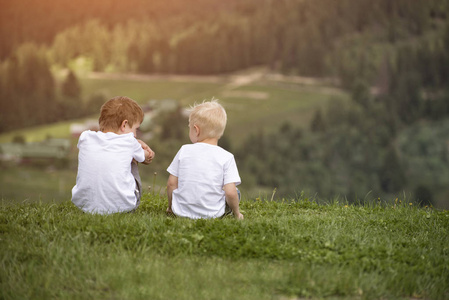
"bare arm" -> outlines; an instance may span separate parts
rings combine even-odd
[[[239,202],[238,195],[235,183],[228,183],[230,184],[226,184],[223,188],[225,192],[226,200],[227,203],[233,212],[234,215],[236,219],[244,219],[243,215],[240,213],[239,206]]]
[[[150,164],[152,161],[155,155],[154,151],[145,143],[139,139],[136,140],[141,144],[141,145],[145,153],[145,162],[144,160],[143,164]]]
[[[166,211],[169,214],[173,214],[172,207],[172,199],[173,191],[178,188],[178,177],[175,176],[170,174],[170,175],[167,182],[167,191],[168,203],[168,207]]]

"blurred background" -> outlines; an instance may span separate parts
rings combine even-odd
[[[243,182],[241,188],[244,198],[267,197],[294,199],[303,193],[322,200],[337,199],[350,202],[379,200],[392,203],[397,199],[449,209],[449,0],[158,0],[77,0],[0,0],[0,185],[2,202],[44,201],[69,201],[77,170],[77,139],[84,129],[96,130],[100,106],[109,98],[120,95],[129,96],[141,104],[146,114],[139,136],[156,151],[156,158],[150,166],[141,166],[140,170],[147,192],[165,193],[166,169],[182,144],[189,143],[186,108],[205,99],[218,98],[228,111],[228,126],[219,145],[235,154]]]

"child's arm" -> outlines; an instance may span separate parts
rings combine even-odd
[[[139,139],[136,140],[141,144],[141,145],[145,153],[145,162],[144,160],[143,164],[150,164],[152,161],[155,155],[154,151],[145,143]]]
[[[244,216],[240,213],[239,208],[239,202],[238,195],[235,183],[230,183],[225,185],[224,185],[223,189],[225,192],[226,201],[229,206],[233,212],[236,219],[240,219],[238,220],[244,219]]]
[[[173,191],[178,188],[178,177],[175,176],[170,174],[167,183],[167,192],[168,202],[168,206],[167,211],[166,209],[167,214],[173,214],[172,207],[172,199]]]

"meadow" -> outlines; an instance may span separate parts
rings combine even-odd
[[[129,96],[142,104],[150,100],[162,101],[168,99],[177,100],[185,108],[197,102],[214,98],[219,98],[228,111],[228,130],[233,136],[238,143],[248,135],[262,129],[272,133],[286,120],[291,121],[294,126],[307,127],[316,109],[324,107],[328,102],[335,98],[347,100],[350,96],[341,89],[330,89],[324,84],[306,84],[299,82],[284,82],[264,77],[264,69],[251,69],[246,71],[220,76],[160,76],[99,74],[80,77],[80,81],[83,99],[87,99],[90,95],[100,94],[106,99],[119,95]],[[70,124],[84,120],[72,120],[29,128],[14,130],[0,135],[0,143],[11,142],[14,136],[21,135],[29,142],[42,140],[49,136],[60,138],[66,138],[70,136]],[[254,73],[261,73],[255,79],[239,84],[240,78],[254,77]],[[96,114],[91,118],[98,118]]]
[[[238,146],[251,134],[257,133],[261,130],[267,132],[275,132],[282,123],[289,120],[294,126],[307,127],[316,109],[325,106],[333,98],[349,99],[348,95],[340,90],[334,89],[331,96],[325,86],[275,80],[263,75],[266,70],[258,68],[225,75],[217,76],[155,76],[95,73],[91,73],[79,78],[82,89],[82,99],[87,99],[90,95],[101,94],[107,99],[119,95],[127,95],[142,104],[150,100],[176,99],[184,108],[205,99],[218,98],[228,110],[228,124],[226,133],[232,141],[232,146]],[[85,120],[73,120],[11,131],[0,135],[0,143],[10,143],[15,136],[22,136],[28,142],[39,142],[50,136],[54,138],[70,138],[72,145],[71,162],[65,170],[42,168],[24,165],[19,167],[4,163],[0,166],[2,170],[0,177],[0,195],[3,200],[19,202],[25,201],[64,201],[70,199],[70,191],[75,183],[76,173],[77,139],[70,136],[70,124],[82,122]],[[141,174],[144,186],[153,185],[153,172],[158,170],[157,182],[158,186],[165,185],[166,179],[163,169],[157,170],[150,166],[151,171]],[[91,117],[97,119],[98,114]]]
[[[246,220],[238,221],[230,217],[212,220],[193,220],[166,217],[165,213],[166,197],[153,192],[145,193],[141,206],[135,213],[119,214],[106,216],[84,214],[69,202],[53,203],[1,204],[0,209],[0,299],[323,299],[448,299],[449,292],[449,211],[418,207],[404,199],[391,202],[375,201],[353,205],[337,200],[320,204],[302,194],[294,200],[281,199],[272,202],[270,195],[242,200],[241,205]]]

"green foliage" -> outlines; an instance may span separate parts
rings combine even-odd
[[[433,196],[432,192],[428,187],[421,185],[416,187],[414,193],[415,197],[421,206],[425,206],[429,207],[432,205],[433,201]]]
[[[27,126],[46,123],[55,119],[54,111],[56,107],[55,88],[54,80],[49,68],[49,64],[44,52],[42,49],[33,44],[24,44],[19,48],[14,56],[3,63],[0,75],[0,85],[2,88],[0,92],[0,96],[2,100],[0,103],[0,131],[10,130],[18,126]]]
[[[321,132],[326,130],[326,123],[323,117],[322,111],[321,110],[317,110],[314,115],[312,120],[310,124],[310,130],[313,132]]]
[[[372,98],[369,84],[361,80],[356,80],[353,85],[352,90],[352,100],[356,103],[357,103],[366,109],[370,106]]]
[[[81,97],[81,87],[75,75],[71,70],[62,84],[62,97],[57,96],[55,79],[50,69],[50,64],[47,58],[45,51],[34,44],[24,44],[19,48],[14,56],[4,61],[0,70],[0,96],[2,100],[0,103],[0,132],[6,131],[10,131],[14,129],[39,125],[46,124],[58,121],[84,116],[86,113]]]
[[[403,168],[400,162],[397,154],[395,149],[390,148],[386,153],[379,171],[380,184],[382,188],[385,192],[394,193],[399,191],[406,185],[406,180]]]
[[[238,298],[243,299],[270,299],[278,297],[305,297],[312,298],[335,297],[371,299],[376,298],[405,298],[416,297],[444,299],[448,292],[448,240],[449,216],[447,211],[420,209],[408,203],[351,205],[336,201],[322,206],[302,195],[296,200],[269,201],[262,199],[245,199],[240,203],[246,219],[240,222],[230,217],[212,220],[194,220],[165,217],[166,198],[156,194],[146,194],[137,212],[106,216],[85,214],[68,202],[57,204],[0,205],[0,254],[2,258],[0,272],[0,296],[5,299],[33,297],[50,298],[108,298],[135,299],[140,298],[163,299],[171,298],[186,299]]]
[[[87,115],[90,111],[87,110],[89,103],[85,105],[81,96],[82,91],[80,83],[77,77],[73,71],[69,70],[68,74],[61,84],[61,98],[59,102],[59,119],[73,119],[81,117]]]
[[[349,119],[347,111],[330,110],[330,113],[341,113],[341,116],[334,116],[338,123],[331,123],[333,119],[326,115],[326,119],[330,125],[326,131],[320,132],[305,132],[296,128],[285,130],[280,129],[277,133],[255,136],[247,140],[243,145],[240,151],[236,151],[236,156],[239,169],[245,174],[245,178],[254,177],[258,185],[278,188],[278,193],[283,196],[294,195],[297,189],[303,189],[312,193],[318,193],[319,197],[326,198],[338,194],[349,198],[362,197],[371,190],[376,190],[377,184],[376,171],[379,159],[376,151],[379,140],[366,136],[362,126],[356,126],[350,127],[340,121]],[[373,128],[378,125],[373,123]]]
[[[185,141],[187,142],[188,138],[188,130],[186,129],[188,124],[188,118],[183,115],[182,107],[178,106],[175,110],[168,113],[159,117],[159,123],[162,128],[160,134],[160,138],[162,141],[172,139],[174,140]]]
[[[79,82],[75,74],[71,69],[62,84],[62,92],[63,96],[65,96],[69,98],[79,98],[81,94],[81,87]]]
[[[406,2],[385,0],[373,2],[368,0],[332,1],[276,1],[216,1],[195,0],[188,4],[179,0],[159,1],[150,4],[144,1],[133,0],[127,5],[114,1],[102,1],[93,5],[65,6],[55,2],[21,4],[23,0],[5,4],[1,14],[14,14],[17,18],[4,17],[5,38],[0,45],[0,57],[4,57],[7,82],[1,84],[10,91],[29,90],[23,82],[18,87],[14,81],[21,66],[15,65],[13,57],[24,50],[21,46],[26,38],[39,45],[45,44],[51,63],[64,67],[74,67],[76,61],[87,61],[94,71],[193,74],[214,74],[235,71],[253,66],[268,65],[275,71],[308,76],[332,76],[339,80],[344,88],[353,89],[356,98],[362,103],[369,102],[369,87],[377,85],[395,99],[389,107],[393,114],[399,114],[403,122],[414,123],[425,110],[430,115],[444,118],[449,112],[449,107],[441,91],[447,84],[447,71],[449,35],[446,7],[444,0]],[[39,123],[34,116],[23,113],[21,119],[29,125]],[[50,82],[45,82],[46,92],[54,93]],[[8,115],[0,117],[2,124],[10,124]],[[16,103],[24,103],[24,97],[18,97]],[[51,116],[61,115],[59,107]],[[432,100],[435,105],[430,105],[426,100]],[[45,10],[45,18],[39,16]],[[30,84],[34,80],[24,80]]]
[[[24,6],[22,0],[6,3],[0,17],[2,21],[0,35],[6,37],[0,44],[0,58],[10,57],[22,43],[29,41],[50,46],[50,56],[55,63],[65,66],[78,57],[88,58],[96,71],[193,74],[223,73],[263,64],[283,73],[311,76],[337,76],[345,87],[351,87],[355,79],[360,78],[372,84],[376,79],[379,68],[387,55],[393,60],[401,58],[400,45],[427,47],[432,44],[432,53],[447,61],[441,38],[445,39],[444,29],[447,24],[447,5],[444,0],[418,0],[411,3],[401,0],[383,0],[374,2],[369,0],[331,1],[327,0],[310,2],[281,0],[276,2],[251,0],[243,1],[194,0],[188,3],[178,0],[165,1],[159,0],[150,2],[133,0],[126,5],[116,0],[102,1],[93,5],[83,0],[76,6],[65,6],[54,0],[44,3],[28,3]],[[444,67],[433,62],[432,56],[427,56],[429,63],[425,77],[433,80],[437,77],[441,80]]]
[[[85,105],[85,108],[86,114],[97,114],[100,112],[101,106],[109,99],[102,93],[98,93],[98,92],[89,96]]]
[[[331,100],[324,114],[316,112],[311,121],[310,131],[303,131],[285,124],[280,127],[277,132],[250,136],[236,152],[237,161],[244,180],[243,186],[250,188],[257,186],[276,188],[281,196],[294,195],[298,189],[306,190],[312,194],[317,193],[319,198],[328,198],[338,194],[352,202],[363,198],[370,193],[374,196],[382,196],[406,193],[416,200],[417,195],[423,201],[423,193],[419,187],[425,185],[435,195],[446,189],[449,177],[447,140],[449,136],[446,121],[424,123],[425,112],[414,111],[414,118],[419,117],[421,121],[410,127],[411,119],[399,119],[387,108],[399,98],[379,96],[369,96],[361,89],[353,94],[355,105]],[[444,196],[434,198],[430,195],[424,197],[434,204],[446,207],[447,202]],[[357,96],[366,100],[358,100]]]
[[[449,136],[445,129],[436,130],[438,122],[428,127],[422,123],[426,120],[430,123],[434,120],[448,119],[447,89],[445,85],[447,68],[440,68],[441,64],[445,65],[447,56],[441,52],[449,32],[447,28],[439,29],[438,33],[422,36],[417,43],[402,42],[381,56],[375,51],[366,51],[358,44],[366,38],[353,37],[347,40],[356,48],[344,49],[345,58],[340,60],[343,65],[339,72],[343,85],[351,88],[353,104],[349,105],[338,101],[329,101],[326,113],[316,112],[310,123],[311,133],[306,133],[297,141],[282,128],[276,133],[249,139],[237,155],[245,176],[252,177],[250,183],[263,186],[278,187],[281,195],[292,195],[298,187],[326,198],[336,194],[344,196],[353,201],[371,192],[375,195],[394,194],[402,191],[428,199],[434,199],[431,195],[422,192],[421,185],[435,189],[437,194],[447,182],[447,146],[445,142]],[[431,157],[424,150],[418,160],[416,154],[408,155],[416,147],[427,149],[436,143],[439,154]],[[413,136],[408,133],[407,127],[427,132],[427,139],[423,135]],[[255,155],[248,153],[251,147],[261,150]],[[401,142],[401,149],[396,149],[398,137]],[[443,195],[437,202],[447,203]],[[372,82],[377,82],[373,90]]]
[[[435,195],[441,190],[445,190],[449,179],[449,175],[448,160],[449,160],[447,138],[449,135],[449,123],[446,119],[445,121],[430,122],[423,124],[416,124],[408,128],[401,133],[398,138],[398,144],[406,172],[409,185],[414,187],[415,193],[423,195],[416,190],[420,187],[425,187]],[[429,199],[435,199],[437,197],[419,197],[420,200]]]

